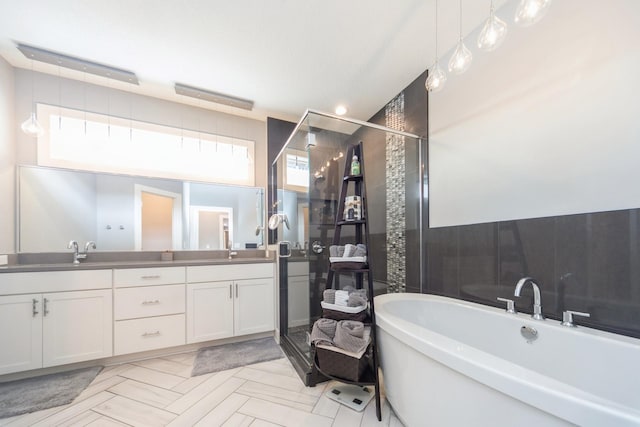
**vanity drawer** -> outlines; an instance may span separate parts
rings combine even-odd
[[[114,316],[115,320],[119,320],[184,313],[185,311],[185,284],[179,284],[177,285],[165,285],[141,287],[121,288],[114,290]]]
[[[260,263],[258,264],[235,264],[211,266],[193,266],[187,267],[187,281],[191,283],[232,280],[260,278],[272,278],[274,275],[274,263]]]
[[[76,271],[54,271],[30,272],[4,273],[0,274],[0,295],[9,295],[35,293],[71,291],[102,289],[107,289],[111,288],[112,275],[111,270],[80,270]]]
[[[122,287],[141,286],[185,283],[185,267],[159,267],[157,268],[143,268],[121,269],[115,269],[113,272],[114,287]]]
[[[185,345],[185,314],[129,320],[116,321],[114,332],[114,354],[119,355],[175,346]]]

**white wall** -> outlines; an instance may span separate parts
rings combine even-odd
[[[511,1],[496,13],[509,24],[509,32],[502,46],[492,53],[479,52],[474,48],[478,30],[465,40],[468,47],[473,46],[474,60],[469,70],[461,76],[451,76],[441,92],[430,95],[429,189],[430,227],[632,208],[640,207],[640,79],[637,74],[640,69],[640,2],[633,0],[598,1],[594,0],[564,0],[552,2],[548,15],[532,27],[521,28],[512,23],[517,1]]]
[[[0,253],[15,253],[15,155],[15,132],[19,127],[14,111],[15,96],[14,87],[14,69],[0,56],[0,201]]]

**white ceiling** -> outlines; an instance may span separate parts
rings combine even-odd
[[[197,101],[174,94],[173,84],[177,82],[256,101],[252,112],[206,103],[202,107],[260,119],[269,116],[297,120],[307,108],[331,112],[340,102],[348,107],[348,116],[364,120],[369,118],[435,61],[435,0],[99,0],[0,0],[0,54],[14,67],[31,68],[31,63],[15,48],[18,42],[131,71],[138,75],[140,87],[112,82],[37,62],[33,65],[36,70],[120,88],[160,98],[196,105]],[[457,42],[459,27],[459,0],[439,0],[438,5],[438,41],[440,53],[447,51]],[[469,33],[487,18],[490,0],[463,0],[463,33]],[[514,0],[496,0],[495,7]]]

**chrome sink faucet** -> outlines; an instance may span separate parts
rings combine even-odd
[[[533,289],[534,295],[533,311],[532,318],[538,320],[544,320],[544,316],[542,314],[541,300],[540,291],[538,286],[535,282],[533,278],[529,277],[524,277],[518,281],[515,289],[514,296],[520,297],[521,290],[525,284],[530,283]]]
[[[238,253],[231,248],[233,248],[233,244],[231,240],[229,240],[228,243],[227,252],[228,250],[228,258],[229,260],[234,259],[232,258],[238,254]]]
[[[79,247],[77,241],[71,240],[68,245],[68,249],[73,249],[74,253],[73,264],[77,265],[80,264],[80,260],[83,260],[87,258],[87,254],[90,248],[96,249],[96,244],[92,241],[87,242],[85,245],[84,252],[79,252]]]

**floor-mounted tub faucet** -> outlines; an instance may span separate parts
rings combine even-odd
[[[539,320],[544,320],[544,316],[542,314],[541,300],[540,291],[538,286],[535,282],[533,278],[529,277],[524,277],[518,281],[515,289],[514,296],[520,297],[521,290],[523,286],[527,283],[531,284],[533,289],[534,295],[533,311],[532,318]]]

